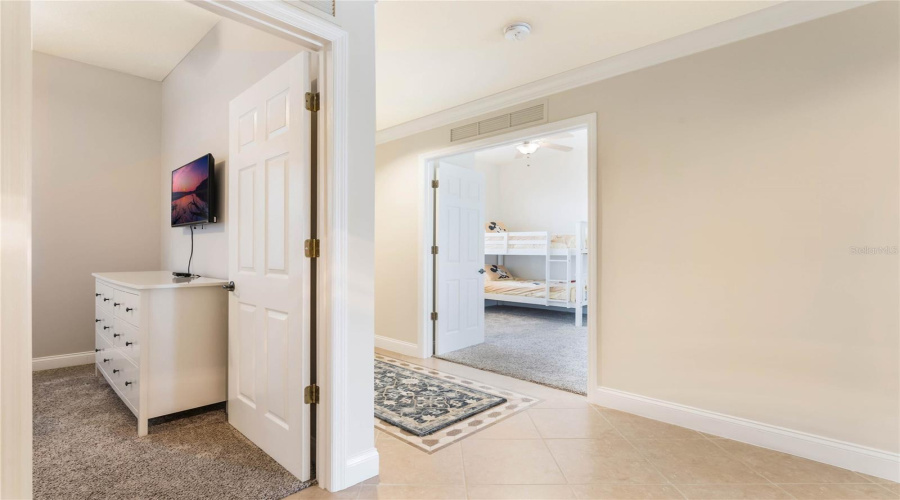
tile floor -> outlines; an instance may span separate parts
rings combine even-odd
[[[382,351],[394,357],[540,398],[544,402],[430,455],[383,432],[376,431],[376,446],[380,455],[380,475],[365,483],[334,494],[315,487],[290,496],[289,500],[328,498],[367,499],[760,499],[900,499],[900,485],[820,463],[700,433],[691,430],[588,404],[581,396],[436,359],[423,360]]]

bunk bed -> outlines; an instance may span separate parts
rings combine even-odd
[[[497,265],[504,265],[504,256],[529,256],[540,257],[545,260],[545,272],[544,279],[511,278],[495,280],[485,279],[485,299],[497,301],[569,308],[574,309],[576,326],[583,326],[583,308],[587,302],[587,223],[583,221],[576,223],[575,234],[563,235],[555,235],[548,232],[485,232],[485,255],[496,255]]]

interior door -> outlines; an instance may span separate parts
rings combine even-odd
[[[437,192],[437,235],[436,284],[435,289],[438,318],[436,322],[435,351],[438,355],[484,342],[484,289],[483,282],[484,246],[485,178],[481,172],[441,162],[437,170],[439,185]]]
[[[236,284],[229,300],[228,422],[302,481],[310,478],[310,407],[303,402],[304,387],[308,384],[310,367],[309,334],[310,262],[304,255],[303,244],[310,232],[310,114],[305,108],[305,94],[310,87],[309,53],[301,53],[232,100],[229,109],[230,142],[228,163],[229,277]]]

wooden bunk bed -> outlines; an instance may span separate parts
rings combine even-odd
[[[544,279],[531,279],[517,278],[493,281],[485,279],[485,300],[489,300],[545,306],[552,306],[574,309],[576,326],[583,326],[583,308],[586,304],[587,296],[587,223],[583,221],[576,223],[574,235],[555,235],[548,232],[485,232],[485,255],[496,256],[498,265],[504,265],[504,256],[531,256],[545,259],[545,272]],[[564,269],[565,275],[560,279],[560,274]]]

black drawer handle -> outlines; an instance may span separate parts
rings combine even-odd
[[[113,336],[115,338],[122,336],[122,334],[114,333]]]
[[[125,346],[128,346],[133,345],[133,342],[127,342],[126,341]]]
[[[95,293],[95,297],[98,297],[102,295],[103,294],[97,293]]]
[[[121,303],[118,303],[114,302],[114,307],[117,307],[121,305]]]
[[[111,361],[111,359],[109,358],[105,358],[107,359],[103,359],[104,364],[105,363]]]
[[[104,326],[103,329],[106,330],[113,328],[109,326]]]
[[[95,323],[98,323],[102,321],[101,319],[95,319]]]
[[[126,381],[125,384],[125,386],[128,386],[133,384],[134,383],[130,381]]]
[[[115,369],[111,372],[114,374],[119,372],[121,370],[117,369]]]
[[[110,300],[109,298],[104,298],[103,301],[106,302]]]
[[[125,310],[126,312],[130,312],[134,310],[133,308],[126,308]]]
[[[103,349],[97,348],[95,348],[95,352],[101,352],[102,350]]]

